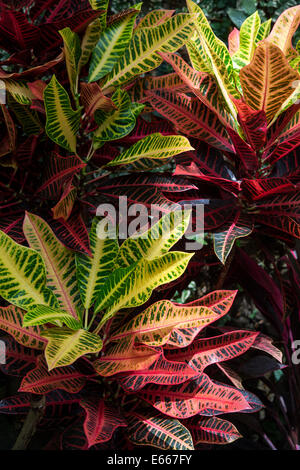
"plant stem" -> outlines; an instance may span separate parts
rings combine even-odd
[[[36,431],[38,425],[43,415],[45,407],[45,395],[39,397],[37,401],[33,399],[31,403],[31,408],[29,411],[22,428],[18,437],[12,449],[13,450],[26,450],[31,441]]]
[[[84,327],[87,331],[88,327],[88,314],[89,312],[87,308],[85,310],[84,326]]]

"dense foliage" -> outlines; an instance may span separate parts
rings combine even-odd
[[[299,366],[293,355],[294,342],[299,336],[299,302],[295,294],[300,288],[299,252],[300,224],[299,172],[300,48],[296,33],[300,20],[300,5],[284,9],[280,2],[239,2],[226,5],[227,21],[217,15],[225,7],[220,1],[215,10],[203,1],[203,10],[191,0],[177,13],[170,4],[156,10],[149,4],[133,4],[121,12],[106,0],[38,0],[17,0],[8,4],[0,1],[1,80],[0,221],[0,330],[7,354],[0,370],[5,376],[0,405],[3,426],[29,427],[26,440],[21,430],[14,448],[29,447],[36,428],[37,446],[46,449],[133,449],[136,445],[181,450],[208,448],[237,441],[242,433],[274,449],[274,423],[282,430],[278,446],[295,449],[299,446]],[[114,205],[121,222],[120,196],[130,201],[160,211],[161,217],[150,229],[140,225],[137,235],[121,237],[97,210],[102,203]],[[199,205],[204,206],[203,248],[193,253],[182,242],[190,227],[196,227]],[[191,211],[180,210],[188,202]],[[257,417],[268,416],[262,425]],[[267,16],[276,12],[273,23]]]

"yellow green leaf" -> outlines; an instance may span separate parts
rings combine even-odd
[[[63,86],[59,83],[54,74],[50,82],[44,90],[44,98],[46,113],[46,134],[56,143],[66,149],[76,154],[76,135],[79,129],[81,110],[79,109],[75,111],[72,109],[69,96]]]
[[[58,307],[58,302],[51,290],[46,287],[46,275],[45,266],[40,254],[31,249],[18,244],[3,232],[0,231],[0,295],[9,302],[25,310],[36,304],[49,305],[47,306]]]
[[[75,318],[82,317],[82,309],[79,290],[77,286],[77,282],[75,264],[75,256],[74,252],[67,248],[57,239],[52,230],[46,222],[38,216],[30,213],[26,213],[23,226],[23,230],[29,246],[42,256],[46,267],[47,284],[52,290],[56,297],[60,308]]]
[[[106,90],[122,85],[136,77],[136,76],[154,69],[162,63],[162,59],[156,52],[175,52],[186,42],[193,33],[193,15],[185,14],[178,14],[166,20],[163,24],[150,28],[142,29],[135,34],[124,54],[114,68],[105,78],[101,86]]]
[[[165,136],[159,133],[154,133],[140,140],[122,153],[105,166],[112,166],[130,164],[136,161],[144,158],[159,159],[165,159],[193,149],[190,144],[187,138],[175,135]]]
[[[99,352],[102,348],[102,341],[98,336],[83,329],[76,330],[76,331],[66,328],[59,328],[55,327],[43,331],[42,334],[48,341],[45,351],[45,356],[48,366],[48,370],[51,370],[57,367],[63,367],[72,364],[80,357],[87,354]]]

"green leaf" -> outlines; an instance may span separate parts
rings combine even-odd
[[[233,63],[235,64],[237,69],[239,69],[250,63],[253,57],[256,45],[256,40],[259,30],[261,23],[260,18],[258,12],[256,12],[244,21],[241,27],[240,34],[240,43],[238,51],[232,56]]]
[[[237,10],[233,8],[227,8],[227,13],[230,19],[237,28],[240,28],[244,21],[246,20],[247,16],[243,11]]]
[[[79,129],[81,110],[79,109],[74,111],[71,106],[68,94],[62,85],[56,79],[55,75],[54,75],[44,91],[44,98],[46,114],[46,133],[54,142],[66,149],[76,154],[76,135]]]
[[[185,14],[177,14],[162,24],[151,28],[146,28],[139,31],[134,35],[126,51],[114,68],[105,78],[102,85],[103,89],[112,89],[115,87],[120,86],[131,80],[136,76],[154,69],[162,63],[162,59],[156,52],[176,52],[190,38],[193,33],[193,15]]]
[[[101,34],[97,44],[93,51],[90,63],[88,81],[93,82],[102,78],[108,73],[110,72],[116,63],[121,57],[125,51],[130,41],[132,35],[135,19],[139,12],[138,10],[134,10],[127,15],[122,17],[117,21],[113,23],[107,28]]]
[[[236,85],[232,60],[226,45],[219,39],[215,35],[210,26],[201,8],[195,3],[190,0],[187,0],[187,4],[190,12],[199,14],[195,21],[195,26],[204,51],[210,64],[210,66],[217,82],[222,93],[227,106],[234,118],[237,118],[237,113],[230,97],[240,98],[240,95],[236,87]]]
[[[41,123],[37,112],[30,110],[29,106],[25,106],[16,101],[12,96],[8,95],[8,103],[10,110],[12,110],[23,129],[25,134],[30,135],[39,135],[43,131],[43,127]]]
[[[144,258],[150,260],[163,255],[169,251],[182,237],[187,229],[190,219],[191,211],[184,211],[178,210],[165,215],[146,232],[143,233],[139,236],[130,237],[124,241],[120,248],[118,256],[116,260],[115,266],[125,268]]]
[[[67,328],[58,328],[54,327],[43,331],[42,334],[48,341],[45,351],[45,356],[48,366],[48,370],[52,370],[56,367],[61,367],[69,365],[75,362],[80,357],[86,354],[99,352],[102,348],[102,342],[99,336],[82,329],[74,331]]]
[[[59,303],[60,308],[72,316],[77,319],[82,317],[82,308],[80,300],[80,294],[77,285],[75,261],[75,254],[61,243],[54,234],[52,230],[46,222],[36,215],[30,213],[26,213],[23,226],[23,230],[29,246],[41,255],[44,261],[46,268],[46,275],[48,284],[54,293]]]
[[[58,302],[51,290],[46,287],[46,277],[45,266],[40,255],[32,249],[19,245],[3,232],[0,231],[0,296],[15,305],[26,310],[35,304],[40,304],[58,308]]]
[[[101,22],[99,18],[97,18],[88,25],[83,36],[81,44],[81,55],[78,66],[79,72],[82,67],[88,63],[90,56],[96,45],[99,39],[101,32],[102,28],[101,26]]]
[[[103,222],[95,218],[93,221],[89,236],[90,240],[90,249],[93,256],[89,256],[82,253],[76,253],[76,261],[78,285],[80,290],[81,298],[85,309],[88,309],[92,306],[99,295],[108,275],[112,272],[117,254],[119,249],[118,242],[115,235],[110,231],[109,227],[103,225]],[[106,232],[103,231],[107,228]]]
[[[68,27],[67,27],[59,31],[59,32],[63,39],[64,43],[64,52],[69,81],[72,94],[75,99],[78,94],[78,81],[79,65],[79,61],[81,56],[81,52],[80,41],[79,36],[75,33]]]
[[[194,450],[193,440],[189,431],[181,422],[158,413],[153,410],[136,410],[132,413],[128,414],[128,437],[130,441],[137,445],[147,445],[156,447],[163,450],[186,451]]]
[[[146,158],[149,159],[165,159],[193,149],[186,137],[174,135],[175,136],[164,136],[159,133],[154,133],[140,140],[118,156],[106,165],[107,167],[112,166],[130,164],[138,160]]]
[[[99,126],[94,133],[94,147],[96,148],[101,145],[106,141],[117,140],[129,134],[135,126],[136,122],[136,116],[132,111],[131,102],[128,93],[125,91],[119,89],[112,95],[112,101],[115,105],[117,109],[110,112],[106,112],[98,109],[95,113],[95,119]]]
[[[80,329],[83,325],[71,315],[66,312],[56,309],[51,308],[44,305],[35,305],[29,309],[24,318],[23,322],[23,326],[33,326],[42,325],[47,323],[51,323],[57,325],[59,321],[64,324],[71,329],[76,330]]]
[[[109,0],[89,0],[90,4],[92,8],[92,9],[97,10],[106,10],[108,7]]]
[[[36,98],[35,97],[31,91],[26,83],[21,81],[17,81],[9,79],[10,80],[5,80],[5,86],[7,91],[11,94],[15,101],[22,105],[32,105],[32,100]]]
[[[138,262],[126,268],[117,269],[114,273],[109,276],[95,304],[95,312],[105,309],[107,309],[101,321],[100,325],[104,324],[107,320],[111,318],[119,309],[139,306],[147,301],[156,287],[170,282],[181,276],[185,270],[193,254],[178,252],[170,252],[152,260],[142,259]]]
[[[271,25],[272,20],[270,19],[261,24],[261,25],[256,36],[255,41],[257,43],[262,40],[263,40],[268,37],[269,33],[270,33]]]

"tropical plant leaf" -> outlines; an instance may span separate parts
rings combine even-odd
[[[226,110],[222,96],[221,96],[215,81],[211,75],[200,71],[196,71],[185,62],[176,54],[158,53],[163,57],[166,62],[168,62],[186,85],[200,100],[204,104],[213,112],[217,115],[221,123],[227,127],[235,128],[236,125],[230,114]]]
[[[176,52],[193,33],[193,16],[188,14],[177,14],[158,26],[142,29],[134,35],[126,51],[114,68],[105,78],[102,83],[103,89],[110,89],[114,87],[120,86],[131,80],[136,76],[154,69],[160,65],[163,60],[157,54],[158,51],[165,52]]]
[[[31,348],[25,347],[10,337],[3,337],[1,341],[4,341],[5,347],[5,364],[1,364],[0,368],[2,373],[10,376],[14,376],[21,377],[35,367],[37,359],[37,351]]]
[[[160,285],[168,283],[181,276],[185,270],[193,254],[178,252],[170,252],[152,260],[143,259],[126,268],[119,268],[109,276],[95,304],[95,312],[105,309],[107,310],[102,318],[100,325],[104,324],[110,318],[121,308],[127,308],[140,305],[146,302],[150,297],[154,289]]]
[[[209,308],[204,306],[193,306],[177,305],[167,300],[163,300],[155,303],[131,320],[130,320],[115,333],[111,338],[112,341],[121,340],[128,338],[132,338],[139,342],[152,346],[161,346],[167,343],[173,331],[176,330],[192,328],[198,328],[198,332],[206,326],[218,319],[221,316]]]
[[[75,254],[61,243],[55,235],[47,223],[37,215],[26,213],[23,226],[23,230],[28,243],[31,248],[41,255],[44,261],[46,268],[47,285],[51,288],[55,295],[61,308],[75,319],[82,318],[82,308],[80,302],[80,295],[77,283],[75,265]]]
[[[113,110],[116,106],[110,98],[105,96],[102,92],[98,84],[96,83],[92,83],[88,84],[83,82],[81,85],[81,99],[87,115],[92,115],[98,110],[109,111]]]
[[[233,424],[225,420],[219,418],[213,417],[206,418],[204,417],[194,417],[189,419],[185,422],[192,435],[193,439],[195,445],[202,444],[229,444],[242,437],[241,435]]]
[[[99,336],[82,329],[79,329],[75,331],[68,328],[59,327],[61,328],[54,327],[43,331],[42,334],[48,341],[45,351],[45,356],[48,366],[49,371],[57,367],[63,367],[72,364],[80,357],[86,354],[99,352],[102,348],[102,342]]]
[[[239,41],[239,48],[232,57],[233,62],[237,67],[239,69],[250,63],[253,57],[256,45],[255,41],[257,37],[261,23],[259,15],[257,11],[246,19],[243,23],[240,30]]]
[[[102,30],[100,18],[97,18],[89,24],[86,29],[81,42],[81,55],[79,60],[78,67],[79,73],[83,66],[87,64],[90,58],[91,54],[95,47],[99,39]]]
[[[112,96],[112,101],[116,108],[116,109],[109,113],[99,110],[95,113],[95,120],[99,126],[94,133],[94,147],[102,146],[105,141],[117,140],[129,134],[135,126],[136,118],[137,117],[133,111],[132,104],[126,91],[118,89]]]
[[[15,149],[16,141],[16,130],[14,122],[8,110],[5,106],[6,105],[0,104],[4,119],[7,130],[7,136],[3,139],[2,144],[2,148],[0,151],[0,157],[6,155],[11,152]]]
[[[177,451],[194,450],[193,440],[189,431],[180,421],[173,419],[169,419],[154,411],[134,411],[128,415],[127,419],[128,423],[128,435],[130,441],[137,445],[143,445],[156,447],[165,450],[175,450]]]
[[[246,173],[255,174],[258,168],[259,162],[256,153],[251,146],[240,137],[238,133],[228,127],[227,131],[230,137],[238,157],[243,166]]]
[[[140,345],[136,346],[132,340],[132,338],[125,338],[109,348],[101,358],[93,362],[93,365],[96,371],[99,375],[108,377],[122,372],[135,371],[146,369],[159,358],[161,352],[147,346]]]
[[[269,20],[268,20],[261,24],[257,33],[257,35],[255,39],[256,44],[260,41],[261,41],[267,38],[269,35],[271,27],[272,21],[270,18]]]
[[[79,157],[74,155],[65,157],[53,152],[49,156],[46,168],[42,178],[43,182],[36,192],[36,194],[40,194],[50,199],[58,199],[62,194],[64,189],[73,178],[73,176],[86,166]]]
[[[82,252],[90,255],[89,238],[87,230],[80,213],[78,210],[78,207],[75,206],[70,217],[66,220],[61,219],[57,220],[48,220],[55,234],[64,245],[68,248],[77,252]]]
[[[22,105],[30,105],[32,104],[32,100],[35,98],[29,87],[25,82],[9,79],[4,81],[6,89],[12,96],[15,101]]]
[[[108,6],[108,0],[89,0],[89,2],[91,6],[94,10],[106,10]]]
[[[148,385],[141,391],[137,392],[138,395],[157,409],[168,416],[179,419],[185,419],[200,414],[207,409],[217,410],[219,412],[236,412],[250,409],[250,406],[240,391],[232,387],[215,384],[209,378],[206,374],[202,374],[200,377],[192,379],[180,385],[165,386],[160,388],[156,385]]]
[[[151,27],[156,26],[159,24],[161,24],[167,19],[171,17],[175,11],[176,10],[172,10],[160,9],[159,10],[155,10],[151,11],[144,16],[139,22],[135,29],[135,33],[136,32],[143,28],[147,28]]]
[[[40,254],[29,248],[20,245],[16,243],[9,237],[5,233],[0,231],[0,295],[11,303],[26,310],[35,304],[39,304],[56,307],[58,306],[58,302],[51,290],[45,286],[46,280],[46,274],[44,264]]]
[[[76,187],[72,185],[72,181],[70,181],[68,185],[66,187],[60,199],[52,209],[53,217],[55,219],[59,219],[61,218],[67,221],[70,216],[77,196],[77,189]]]
[[[119,427],[127,426],[125,419],[120,415],[114,407],[110,405],[100,398],[96,400],[93,398],[86,398],[81,401],[80,404],[84,409],[86,413],[86,416],[84,424],[84,430],[90,447],[94,445],[109,441],[112,437],[115,430]]]
[[[255,111],[247,105],[244,101],[240,100],[234,100],[236,107],[238,111],[238,119],[244,132],[247,137],[248,142],[254,150],[260,150],[264,145],[266,141],[267,133],[267,121],[266,116],[264,111]]]
[[[105,282],[108,275],[112,272],[119,249],[116,233],[113,233],[108,223],[105,228],[102,222],[95,218],[92,223],[91,229],[89,234],[90,242],[91,256],[81,253],[76,253],[76,265],[77,279],[81,297],[82,303],[85,309],[89,309],[95,302]]]
[[[43,131],[43,127],[38,115],[37,111],[32,111],[28,106],[22,105],[11,97],[12,96],[8,95],[8,103],[11,110],[12,110],[23,129],[26,135],[39,135]]]
[[[38,304],[31,307],[28,311],[24,317],[23,322],[23,326],[31,326],[42,325],[47,323],[51,323],[56,325],[63,323],[68,326],[69,329],[77,330],[81,328],[81,322],[76,319],[70,314],[61,310],[48,307],[49,306],[39,305]]]
[[[38,360],[36,368],[27,373],[23,379],[19,391],[22,392],[27,392],[41,395],[57,389],[65,390],[70,393],[77,393],[84,387],[86,380],[85,375],[74,366],[70,366],[54,369],[56,370],[48,371],[47,365],[43,356],[40,356]]]
[[[214,233],[213,235],[214,241],[214,250],[216,255],[223,264],[225,264],[227,258],[237,238],[249,236],[253,229],[253,224],[249,219],[244,217],[240,212],[237,212],[234,219],[226,231]]]
[[[232,31],[230,33],[228,37],[228,47],[230,55],[232,56],[238,51],[239,47],[240,37],[240,33],[239,31],[235,26]]]
[[[54,74],[51,80],[44,91],[44,99],[47,119],[46,124],[46,132],[50,139],[51,139],[56,143],[66,149],[76,154],[76,135],[79,129],[81,110],[79,109],[74,111],[71,106],[69,97],[65,89],[56,79]]]
[[[90,62],[88,81],[93,82],[99,80],[109,73],[122,56],[124,53],[130,41],[132,35],[135,19],[141,9],[136,7],[126,15],[109,25],[101,34],[95,48],[93,50]]]
[[[0,36],[2,47],[11,50],[11,45],[16,50],[25,50],[34,47],[39,37],[39,28],[36,26],[28,22],[26,15],[20,11],[15,11],[4,4],[2,6],[0,25]]]
[[[199,38],[194,36],[188,42],[187,40],[186,46],[192,66],[196,71],[204,72],[210,74],[212,73],[212,69],[209,61],[204,51]]]
[[[190,220],[191,212],[178,210],[165,215],[155,224],[151,226],[147,232],[145,232],[138,236],[135,235],[126,239],[121,246],[116,261],[116,267],[127,267],[138,261],[143,259],[152,260],[167,253],[172,247],[184,234],[187,229]]]
[[[147,369],[139,370],[132,372],[127,372],[118,376],[118,381],[125,391],[135,392],[139,390],[149,383],[155,383],[161,385],[173,385],[182,383],[197,375],[198,373],[186,364],[180,362],[176,363],[166,360],[161,356],[152,364]]]
[[[155,110],[173,123],[177,131],[187,135],[204,141],[217,148],[228,152],[232,152],[232,147],[227,135],[226,130],[219,120],[218,116],[214,113],[196,97],[191,97],[182,93],[162,92],[158,91],[146,93],[149,101]]]
[[[300,21],[300,5],[295,6],[287,9],[280,15],[272,29],[271,33],[268,37],[268,40],[280,48],[285,56],[293,56],[295,51],[292,46],[292,38],[294,34],[298,28]]]
[[[41,350],[43,350],[45,346],[45,340],[41,336],[39,327],[23,327],[23,320],[25,312],[21,309],[12,305],[5,307],[0,307],[0,329],[8,333],[20,344],[26,347]]]
[[[215,36],[203,12],[199,6],[191,0],[187,0],[187,5],[190,12],[198,15],[194,20],[196,30],[202,46],[210,64],[210,66],[221,91],[225,101],[233,117],[236,118],[236,111],[230,97],[231,96],[239,99],[239,93],[237,89],[233,69],[232,59],[226,46],[222,41]]]
[[[187,348],[178,350],[174,349],[165,351],[166,359],[170,361],[185,362],[191,367],[200,372],[203,372],[206,367],[212,364],[229,360],[234,358],[244,353],[253,345],[258,334],[257,332],[242,331],[236,330],[236,331],[210,338],[200,339],[195,341]]]
[[[214,312],[220,318],[226,314],[231,307],[235,297],[237,291],[223,291],[214,291],[201,298],[183,305],[186,307],[192,307],[203,306],[208,308]],[[165,346],[165,347],[169,349],[176,348],[180,347],[181,348],[185,347],[192,343],[194,339],[202,329],[201,326],[197,328],[186,328],[174,329],[171,334]],[[178,306],[178,304],[174,304]]]
[[[79,36],[75,33],[68,27],[63,29],[59,32],[63,39],[64,45],[64,53],[68,75],[71,91],[75,99],[78,93],[78,81],[79,65],[79,61],[81,56],[81,52],[80,41]]]
[[[240,78],[244,96],[246,103],[254,110],[260,110],[265,111],[268,123],[272,121],[273,118],[286,100],[294,91],[292,83],[299,78],[298,72],[292,69],[289,65],[281,50],[277,46],[265,40],[258,44],[251,63],[242,68],[240,72]]]
[[[106,165],[109,166],[130,164],[140,159],[146,158],[157,159],[166,159],[190,150],[193,150],[187,138],[180,136],[164,136],[159,133],[154,133],[140,140],[113,160]]]

